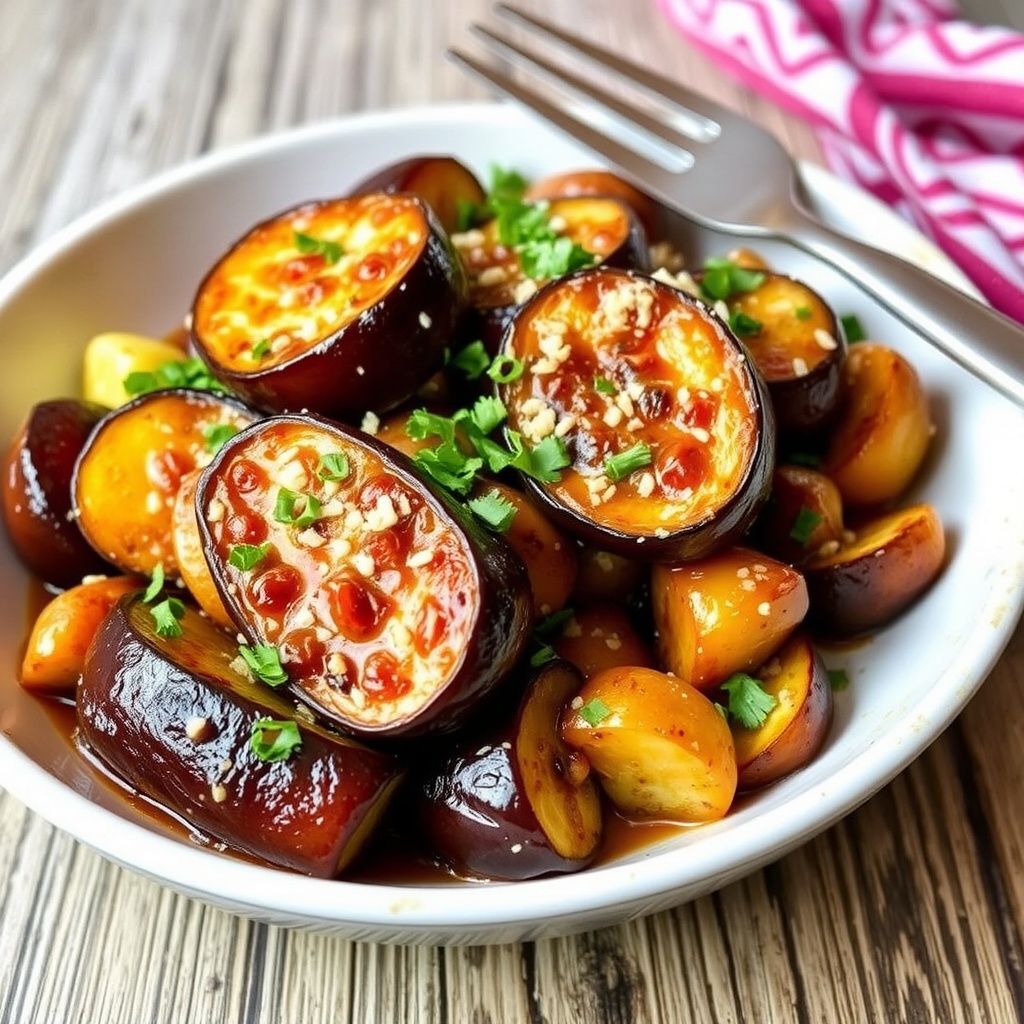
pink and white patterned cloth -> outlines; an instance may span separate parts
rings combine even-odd
[[[995,307],[1024,323],[1024,36],[1005,27],[981,27],[959,19],[955,0],[655,0],[664,13],[691,40],[751,88],[808,119],[814,125],[828,163],[839,176],[855,182],[909,218],[944,250]]]

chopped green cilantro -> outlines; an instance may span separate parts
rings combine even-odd
[[[828,674],[829,682],[832,690],[838,692],[844,690],[848,687],[850,682],[848,674],[845,669],[829,669]]]
[[[158,563],[154,568],[150,583],[144,592],[143,597],[144,603],[151,603],[163,590],[165,583],[165,572],[162,563]]]
[[[550,645],[542,644],[534,651],[529,660],[530,666],[536,668],[556,659],[558,655]]]
[[[215,452],[228,440],[238,432],[238,427],[228,423],[206,424],[202,429],[206,451]]]
[[[546,639],[559,632],[566,623],[573,618],[574,609],[570,607],[565,607],[544,617],[534,627],[533,631],[535,636]]]
[[[518,249],[521,266],[527,277],[537,280],[546,280],[556,278],[594,264],[596,256],[565,236],[556,236],[549,238],[535,238],[521,244]]]
[[[179,621],[185,615],[185,606],[180,599],[173,597],[168,597],[152,606],[150,610],[156,626],[156,634],[170,638],[176,637],[183,634],[183,629]]]
[[[559,478],[559,471],[569,466],[571,462],[567,446],[563,439],[552,434],[540,441],[530,452],[531,464],[529,468],[524,470],[528,475],[542,482],[556,482]]]
[[[867,336],[859,319],[856,315],[852,314],[841,316],[841,323],[846,340],[850,344],[864,340]]]
[[[269,339],[263,338],[254,344],[250,353],[250,358],[254,361],[260,361],[270,354],[271,348]]]
[[[713,300],[724,300],[737,293],[752,291],[760,286],[765,278],[764,272],[741,267],[729,259],[710,258],[705,261],[703,273],[701,277],[701,289],[704,296]]]
[[[789,534],[790,538],[802,545],[806,545],[817,527],[822,521],[822,515],[807,507],[801,507],[797,515]]]
[[[597,726],[612,714],[611,709],[599,698],[595,697],[579,708],[578,713],[590,726]]]
[[[299,252],[304,254],[319,255],[329,264],[336,264],[344,254],[344,250],[341,244],[335,241],[318,238],[295,230],[293,234],[294,243]]]
[[[730,314],[729,321],[729,325],[736,335],[743,337],[750,336],[756,334],[762,330],[763,326],[762,322],[739,310],[735,310]]]
[[[243,543],[233,545],[230,551],[228,560],[229,564],[242,571],[249,571],[265,558],[270,549],[270,543],[264,543],[258,545]]]
[[[288,676],[281,663],[279,650],[274,646],[268,645],[239,645],[239,653],[254,675],[260,680],[273,687],[281,686],[288,681]]]
[[[528,182],[520,173],[513,169],[503,168],[493,162],[490,166],[490,182],[489,199],[497,198],[502,199],[518,198],[522,196],[528,187]]]
[[[614,395],[618,392],[614,383],[608,379],[602,376],[595,376],[593,382],[594,389],[597,393],[605,395]]]
[[[320,516],[321,502],[313,495],[296,492],[283,487],[278,490],[273,517],[278,522],[304,528],[311,525]]]
[[[801,306],[795,307],[793,311],[796,318],[802,320],[810,319],[812,315],[812,310],[810,306],[803,305]]]
[[[511,525],[517,512],[516,506],[493,489],[484,494],[469,500],[467,504],[474,514],[496,532],[503,533],[507,531]]]
[[[603,468],[609,479],[616,482],[620,481],[636,470],[650,464],[652,460],[651,447],[643,442],[639,442],[629,449],[606,458]]]
[[[132,397],[160,390],[175,388],[185,388],[223,392],[227,389],[211,374],[205,365],[197,356],[188,359],[174,360],[163,363],[153,371],[136,371],[128,374],[123,383],[126,392]]]
[[[351,469],[347,455],[342,451],[324,453],[319,457],[317,468],[317,476],[324,481],[340,481],[345,479],[350,475]]]
[[[469,412],[468,419],[472,426],[476,430],[485,435],[489,434],[505,421],[508,415],[507,409],[501,400],[493,396],[484,396],[478,398]],[[467,417],[456,414],[455,420],[463,426]]]
[[[508,355],[498,355],[494,359],[487,370],[487,377],[499,384],[511,383],[520,378],[524,371],[524,366],[521,360]]]
[[[476,340],[465,346],[450,359],[450,364],[463,372],[467,379],[476,380],[486,372],[491,364],[490,356],[481,340]]]
[[[720,687],[728,694],[728,706],[729,716],[744,728],[751,729],[757,728],[763,724],[769,713],[777,704],[776,698],[764,689],[762,682],[745,673],[739,672],[729,677]]]
[[[276,720],[265,716],[253,722],[251,729],[250,748],[259,759],[266,762],[286,761],[301,747],[302,739],[297,723],[292,720]]]

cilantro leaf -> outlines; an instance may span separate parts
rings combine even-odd
[[[769,713],[778,703],[776,698],[765,690],[761,681],[745,673],[739,672],[732,675],[720,686],[728,695],[728,708],[729,716],[744,728],[751,729],[757,728],[763,724]]]
[[[476,340],[465,346],[451,358],[450,365],[462,371],[468,380],[475,380],[482,376],[488,369],[491,363],[490,358],[482,341]]]
[[[288,676],[282,665],[280,658],[280,653],[275,646],[267,645],[240,645],[239,653],[254,675],[262,681],[273,687],[281,686],[288,681]]]
[[[270,543],[264,543],[257,545],[243,543],[232,546],[228,557],[229,564],[242,571],[249,571],[265,558],[270,549]]]
[[[802,545],[806,545],[817,527],[823,521],[823,516],[806,506],[802,506],[799,511],[789,534],[790,538]]]
[[[291,720],[277,720],[267,717],[255,720],[251,727],[250,748],[259,759],[266,762],[276,762],[285,761],[301,748],[302,740],[297,723]]]
[[[486,493],[477,497],[470,499],[467,503],[470,509],[491,528],[497,532],[502,533],[506,532],[511,525],[517,512],[517,507],[495,490],[491,490]]]
[[[162,601],[153,605],[150,610],[155,623],[157,635],[171,638],[183,635],[183,629],[179,621],[185,615],[185,606],[180,599],[173,597],[167,597]]]
[[[303,254],[320,255],[325,262],[332,265],[338,262],[344,254],[344,250],[341,244],[335,241],[318,238],[302,232],[294,231],[293,236],[294,243],[299,252]]]

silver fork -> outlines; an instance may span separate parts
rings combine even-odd
[[[778,141],[767,130],[688,89],[510,5],[499,2],[494,12],[570,53],[604,75],[616,78],[661,104],[667,113],[657,117],[480,24],[470,29],[502,61],[556,85],[571,98],[542,94],[501,69],[453,48],[448,57],[499,92],[518,101],[596,152],[645,191],[691,220],[717,231],[784,241],[832,265],[906,325],[994,389],[1024,408],[1024,329],[991,308],[906,261],[833,230],[811,214],[801,200],[796,166]]]

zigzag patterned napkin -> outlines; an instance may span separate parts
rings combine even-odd
[[[803,116],[814,125],[828,163],[837,174],[855,182],[904,214],[941,246],[996,308],[1024,323],[1024,36],[1005,28],[977,26],[958,19],[955,0],[655,0],[666,15],[689,38],[748,86]]]

